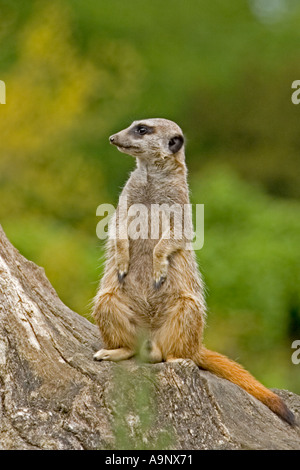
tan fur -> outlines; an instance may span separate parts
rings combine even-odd
[[[184,238],[176,239],[171,225],[171,237],[167,239],[160,225],[157,239],[132,239],[124,226],[124,218],[129,224],[132,218],[122,208],[125,199],[129,208],[136,203],[143,204],[150,208],[150,204],[189,204],[189,196],[185,160],[184,145],[180,146],[180,137],[183,142],[183,134],[178,125],[171,121],[163,119],[148,119],[141,121],[136,121],[128,128],[112,136],[110,140],[121,151],[137,158],[137,166],[130,176],[121,194],[118,207],[110,227],[110,234],[115,222],[118,234],[116,241],[110,236],[107,243],[107,256],[105,270],[95,302],[94,315],[107,349],[100,350],[93,357],[97,360],[111,360],[115,361],[127,359],[135,354],[139,335],[146,330],[150,337],[149,361],[158,362],[162,360],[192,359],[197,365],[237,384],[264,403],[280,416],[293,424],[293,415],[278,396],[263,386],[238,364],[219,354],[208,350],[202,344],[202,339],[206,309],[204,297],[204,287],[196,262],[193,250],[187,249],[189,241]],[[148,130],[143,136],[138,133],[143,126]],[[192,222],[189,218],[187,222],[192,229]],[[149,229],[151,225],[151,216],[148,220]]]

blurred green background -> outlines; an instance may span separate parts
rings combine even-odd
[[[300,131],[300,108],[291,103],[291,83],[300,77],[300,6],[297,0],[238,0],[209,2],[202,0],[171,0],[146,2],[117,0],[22,1],[0,0],[0,78],[7,86],[6,105],[0,106],[0,221],[9,238],[23,255],[41,265],[62,299],[70,307],[90,319],[90,302],[95,293],[102,270],[103,243],[96,238],[96,208],[101,202],[116,204],[120,190],[134,164],[133,158],[121,154],[108,144],[108,136],[127,126],[136,118],[165,117],[176,121],[185,131],[192,202],[205,204],[205,244],[197,255],[207,287],[208,323],[205,335],[205,344],[239,361],[269,387],[287,388],[300,394],[300,366],[291,363],[291,341],[300,338],[300,217]]]

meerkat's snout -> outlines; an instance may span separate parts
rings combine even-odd
[[[120,133],[118,133],[110,136],[109,139],[110,144],[115,145],[118,149],[119,151],[124,152],[126,151],[124,150],[130,149],[130,146],[125,143],[124,140],[125,139],[120,138]]]
[[[109,137],[109,142],[113,145],[118,146],[116,147],[121,147],[125,146],[124,143],[120,137],[118,133],[116,134],[114,134]]]

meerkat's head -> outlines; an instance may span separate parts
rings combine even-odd
[[[166,119],[154,118],[156,119],[147,119],[133,122],[129,127],[113,135],[109,139],[111,144],[115,145],[120,151],[138,158],[142,160],[153,161],[160,159],[174,158],[175,156],[184,158],[184,138],[181,128],[175,123]]]

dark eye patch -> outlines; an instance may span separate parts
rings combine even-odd
[[[148,134],[152,134],[154,132],[153,128],[146,125],[140,124],[138,124],[133,128],[131,132],[136,135],[141,136]]]

